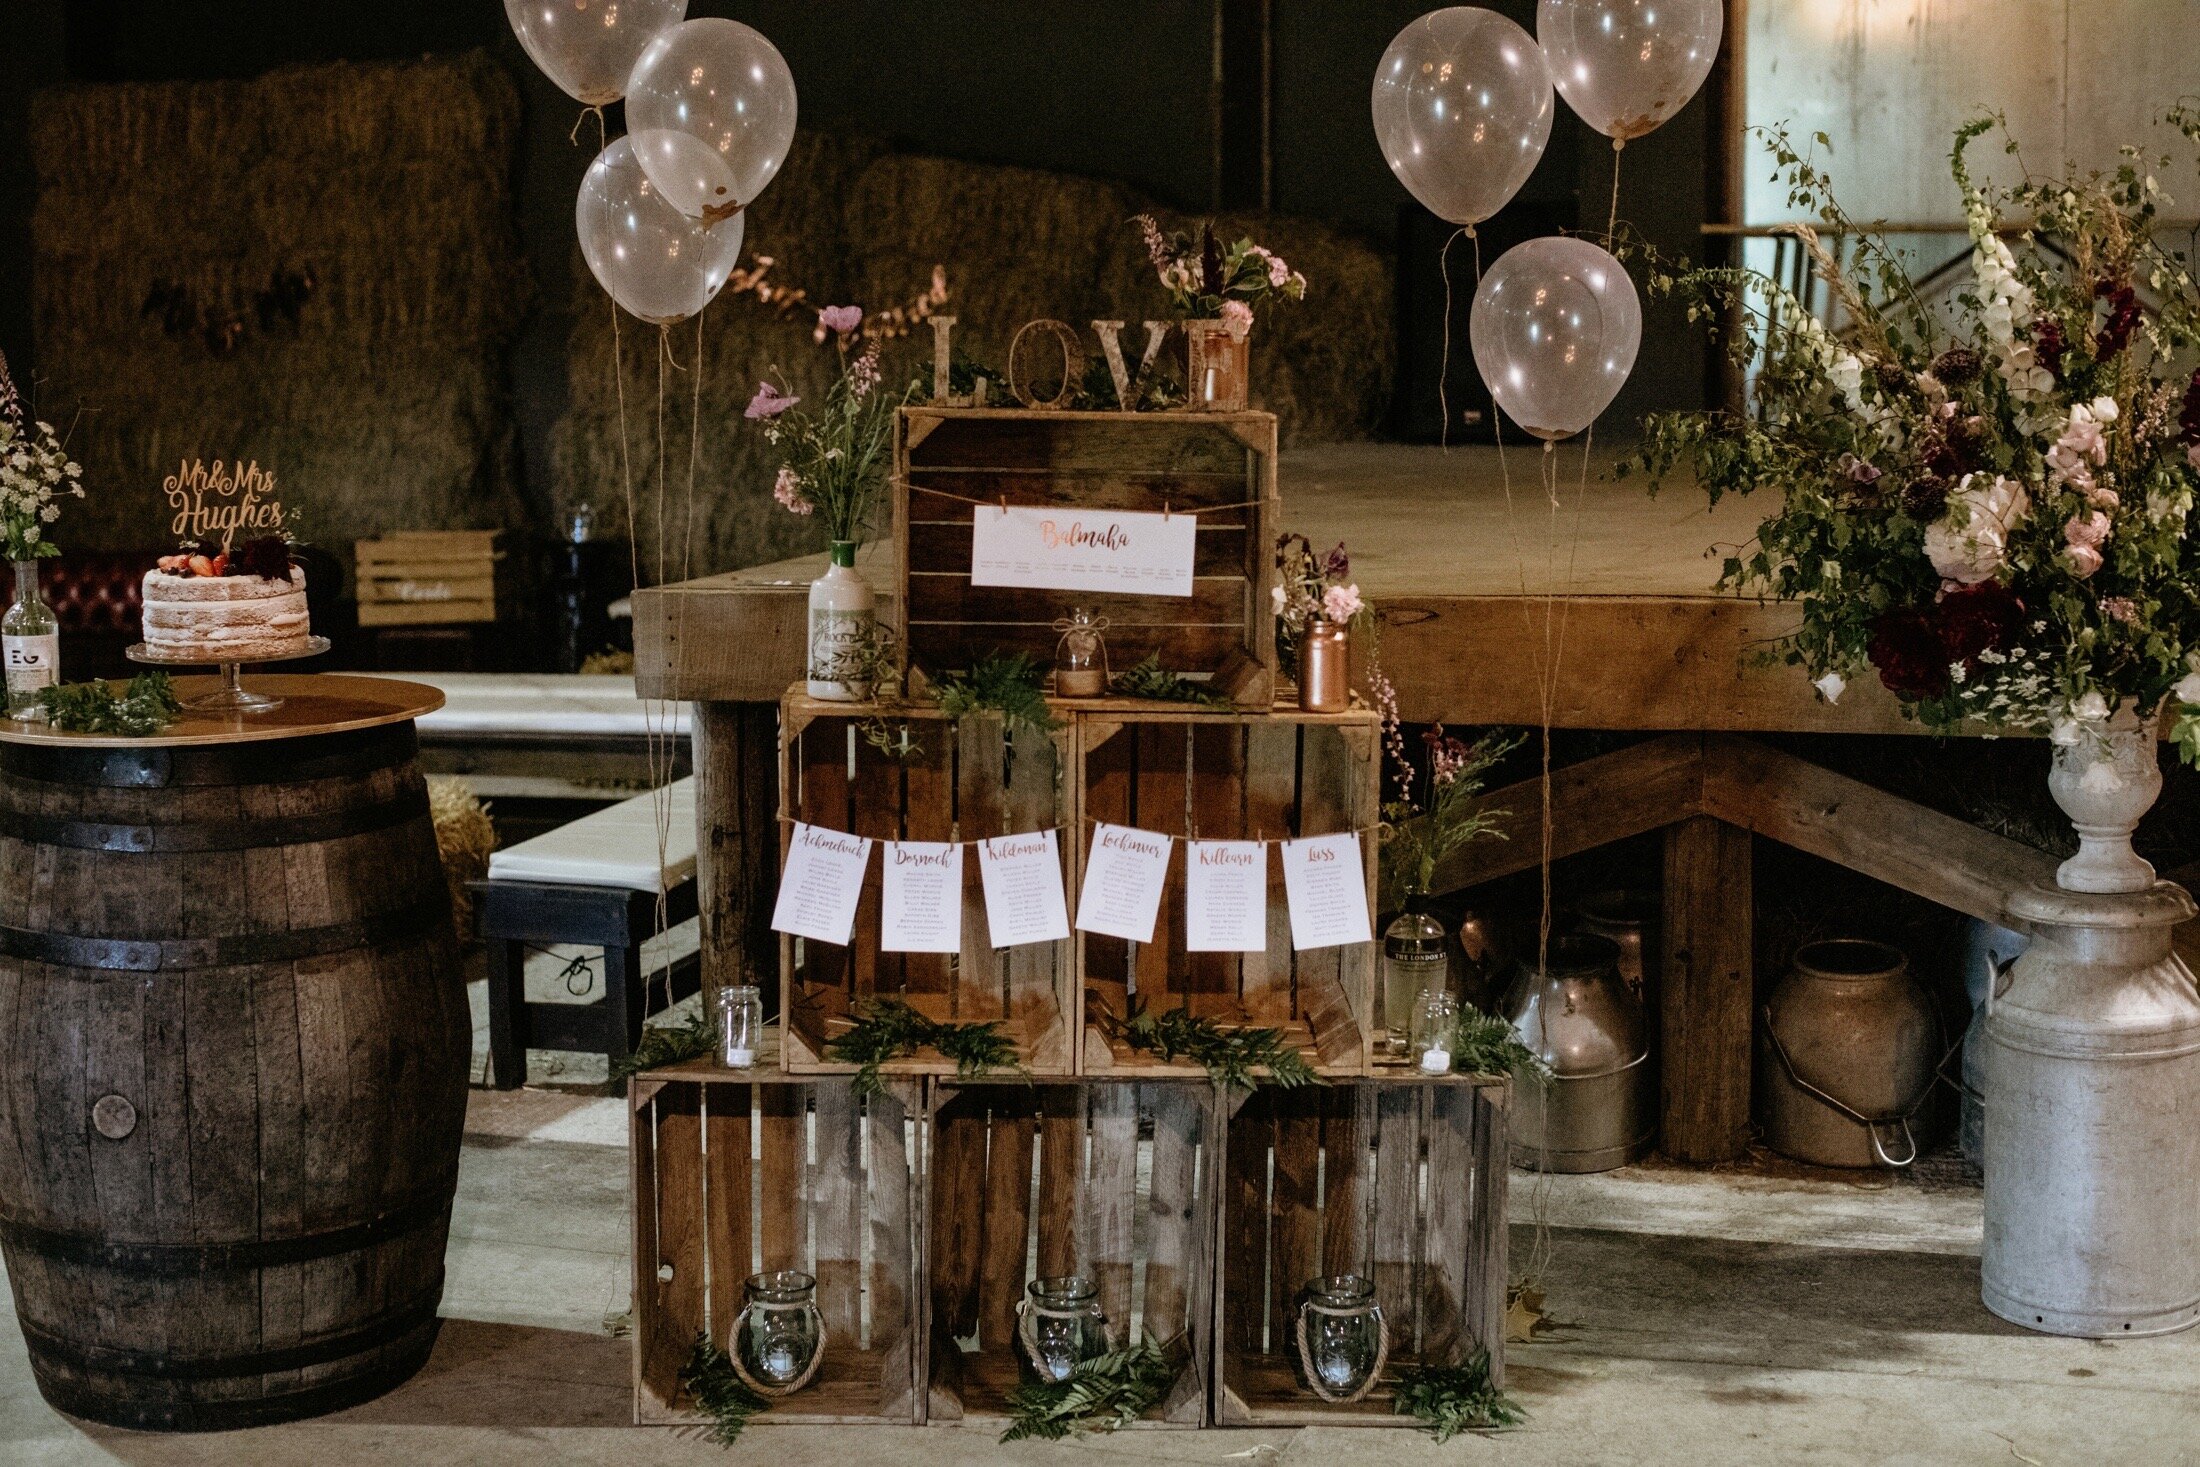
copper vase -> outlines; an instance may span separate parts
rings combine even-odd
[[[1249,334],[1235,335],[1221,319],[1202,319],[1183,322],[1187,340],[1187,405],[1192,411],[1237,412],[1247,408],[1250,382]]]
[[[1350,705],[1349,668],[1349,635],[1347,627],[1322,621],[1310,621],[1301,637],[1298,676],[1301,711],[1326,713],[1346,711]]]

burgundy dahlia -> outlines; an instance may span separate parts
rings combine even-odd
[[[249,575],[277,581],[287,581],[291,574],[291,554],[289,544],[280,536],[268,536],[241,543],[232,548],[229,557],[229,572],[234,575]]]
[[[2051,319],[2036,325],[2033,335],[2033,345],[2036,362],[2059,377],[2063,359],[2068,349],[2068,344],[2059,322]]]
[[[2007,587],[1990,580],[1950,591],[1943,596],[1936,607],[1945,662],[1973,667],[1981,652],[1999,650],[2011,644],[2023,627],[2024,605]]]
[[[1949,661],[1941,635],[1926,611],[1907,606],[1883,613],[1874,624],[1866,655],[1889,690],[1901,696],[1919,699],[1936,697],[1946,692],[1949,684]]]
[[[1905,488],[1903,494],[1904,507],[1914,519],[1921,521],[1936,520],[1944,512],[1947,498],[1953,486],[1948,478],[1928,473],[1910,482]]]

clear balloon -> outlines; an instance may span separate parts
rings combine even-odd
[[[628,88],[626,116],[643,167],[669,200],[688,216],[718,221],[751,203],[783,165],[796,127],[797,101],[793,77],[778,50],[761,33],[732,19],[712,18],[687,21],[659,35],[636,63]]]
[[[1389,166],[1413,196],[1440,217],[1462,226],[1489,218],[1516,194],[1541,158],[1549,137],[1555,105],[1544,53],[1525,31],[1494,11],[1455,6],[1422,16],[1399,32],[1382,58],[1374,81],[1372,103],[1375,132]]]
[[[642,170],[626,137],[613,141],[587,170],[576,206],[576,228],[584,257],[592,273],[619,305],[644,321],[667,326],[697,314],[717,295],[736,266],[745,230],[739,215],[713,227],[688,217],[668,203]]]
[[[587,106],[604,106],[622,97],[635,64],[652,40],[684,19],[688,0],[504,0],[508,18],[526,53],[551,80]]]
[[[1537,30],[1555,85],[1570,106],[1596,130],[1621,142],[1647,135],[1679,111],[1700,88],[1716,59],[1723,29],[1724,0],[1539,0]]]
[[[1473,356],[1484,381],[1503,412],[1528,433],[1549,441],[1582,432],[1608,407],[1629,376],[1641,342],[1641,316],[1638,295],[1622,265],[1611,254],[1584,239],[1543,236],[1509,250],[1488,270],[1476,293],[1469,327]]]

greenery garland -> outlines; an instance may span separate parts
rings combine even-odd
[[[717,1029],[710,1015],[699,1008],[677,1027],[646,1026],[638,1043],[630,1053],[610,1066],[610,1079],[614,1082],[624,1081],[642,1072],[703,1057],[716,1049]]]
[[[1454,1074],[1517,1075],[1538,1081],[1548,1079],[1551,1071],[1543,1059],[1521,1041],[1515,1030],[1505,1019],[1469,1007],[1462,1010],[1455,1024],[1450,1049]]]
[[[728,1448],[737,1442],[751,1417],[768,1408],[769,1402],[739,1379],[729,1358],[712,1344],[707,1335],[699,1335],[689,1358],[678,1374],[679,1383],[701,1414],[710,1419],[712,1440]]]
[[[40,691],[39,699],[51,727],[58,731],[143,737],[155,735],[173,723],[181,708],[167,673],[152,671],[136,675],[119,697],[109,682],[98,681],[49,687]]]
[[[1134,1423],[1165,1397],[1179,1371],[1169,1349],[1149,1341],[1078,1363],[1064,1382],[1025,1380],[1009,1397],[1010,1424],[999,1439],[1004,1443],[1025,1439],[1062,1440],[1074,1432],[1093,1433],[1111,1432]]]
[[[999,1021],[948,1023],[933,1021],[900,1000],[881,1000],[862,1006],[852,1028],[827,1043],[828,1058],[859,1066],[852,1089],[860,1096],[883,1093],[883,1065],[929,1047],[955,1062],[958,1079],[970,1080],[999,1069],[1023,1073],[1013,1040],[1000,1032]]]
[[[1147,657],[1127,671],[1112,677],[1110,691],[1118,696],[1155,701],[1185,703],[1211,708],[1233,707],[1231,699],[1208,684],[1195,683],[1163,668],[1156,652]]]
[[[1102,1009],[1097,1016],[1104,1033],[1136,1050],[1166,1060],[1187,1059],[1202,1066],[1215,1082],[1231,1089],[1253,1090],[1259,1082],[1255,1071],[1265,1068],[1269,1082],[1282,1090],[1324,1083],[1279,1029],[1246,1027],[1225,1030],[1210,1017],[1196,1016],[1181,1007],[1156,1016],[1141,1000],[1133,999],[1128,1016],[1119,1020]]]
[[[996,654],[978,658],[966,672],[946,674],[937,681],[936,696],[941,712],[951,721],[986,710],[998,712],[1009,725],[1020,725],[1043,735],[1061,726],[1045,696],[1041,668],[1027,653]]]
[[[1460,1366],[1408,1367],[1400,1371],[1392,1402],[1397,1415],[1413,1417],[1441,1443],[1464,1432],[1496,1430],[1516,1426],[1526,1420],[1526,1412],[1490,1380],[1490,1355],[1480,1350]]]

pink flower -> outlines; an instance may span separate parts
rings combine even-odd
[[[2131,598],[2112,596],[2101,598],[2099,604],[2103,613],[2111,619],[2129,625],[2138,623],[2138,610],[2136,604]]]
[[[798,404],[801,399],[797,396],[785,395],[769,382],[762,382],[745,410],[744,417],[750,420],[766,420],[775,418]]]
[[[1331,623],[1342,624],[1348,622],[1362,610],[1362,603],[1356,584],[1330,586],[1325,592],[1322,599],[1323,614]]]
[[[1150,214],[1139,214],[1131,221],[1139,228],[1150,259],[1157,271],[1162,273],[1166,285],[1167,270],[1172,258],[1169,243],[1162,233],[1155,218]]]
[[[2111,533],[2112,525],[2107,515],[2096,510],[2089,513],[2072,516],[2064,526],[2066,545],[2064,556],[2066,563],[2075,575],[2082,579],[2089,577],[2100,569],[2103,563],[2101,548]]]
[[[1233,339],[1242,340],[1248,335],[1253,323],[1253,310],[1247,302],[1232,299],[1222,303],[1220,318],[1227,327]]]
[[[880,344],[873,340],[849,369],[850,390],[853,397],[862,401],[878,385],[881,375],[879,360]]]
[[[845,336],[859,329],[863,320],[863,311],[858,305],[826,307],[819,311],[818,318],[820,328]]]
[[[1271,254],[1267,256],[1268,262],[1268,276],[1270,287],[1281,291],[1291,280],[1291,271],[1284,260]]]
[[[775,500],[790,512],[798,516],[809,516],[815,508],[803,493],[800,478],[790,466],[782,466],[776,476],[773,493]]]

